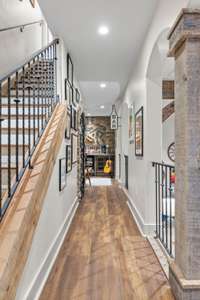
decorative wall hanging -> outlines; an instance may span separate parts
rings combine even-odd
[[[76,87],[76,103],[78,103],[79,105],[80,101],[80,94],[78,89]]]
[[[66,186],[66,158],[61,158],[63,159],[59,159],[59,191],[62,191]]]
[[[73,74],[74,72],[73,67],[73,63],[69,53],[67,55],[67,79],[71,86],[72,88],[73,86]]]
[[[135,115],[135,155],[138,156],[143,156],[143,107],[141,107],[137,112]]]
[[[77,130],[77,113],[73,106],[72,105],[70,106],[71,110],[71,128],[75,130]]]
[[[68,104],[71,105],[73,101],[73,89],[71,85],[70,84],[66,78],[65,80],[65,100],[68,101]]]
[[[71,139],[72,153],[72,164],[75,164],[77,161],[77,145],[78,139],[77,134],[76,136],[73,132],[71,135]]]
[[[76,89],[74,85],[73,90],[73,98],[72,102],[75,108],[77,106],[76,97]]]
[[[169,159],[173,162],[175,162],[175,143],[174,142],[170,144],[168,148],[168,155]]]
[[[71,145],[66,145],[66,173],[69,173],[72,169],[72,149]]]
[[[135,133],[134,134],[135,129],[134,131],[135,127],[135,113],[134,104],[132,104],[129,108],[129,143],[132,144],[134,143],[134,139]]]
[[[35,8],[36,4],[36,0],[30,0],[31,5]]]
[[[113,130],[117,130],[118,128],[118,116],[117,114],[115,105],[112,105],[112,110],[110,118],[111,124],[111,129]]]
[[[68,110],[67,113],[67,123],[65,131],[65,137],[66,139],[70,139],[71,131],[71,110]]]

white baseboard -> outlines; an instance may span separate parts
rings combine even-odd
[[[132,214],[140,232],[143,236],[150,236],[154,235],[155,229],[156,224],[149,224],[145,223],[143,218],[134,203],[134,202],[127,189],[120,183],[120,185],[121,187],[128,199],[127,204]]]
[[[76,198],[73,203],[71,207],[67,216],[61,226],[59,231],[54,240],[46,255],[45,259],[43,261],[28,290],[24,296],[22,300],[38,300],[40,296],[52,268],[65,238],[71,223],[79,204],[78,199],[79,198]]]

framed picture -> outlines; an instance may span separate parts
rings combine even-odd
[[[134,131],[135,127],[135,113],[134,104],[132,104],[129,108],[129,143],[132,144],[134,143],[134,139],[135,133],[134,134],[135,129]]]
[[[70,85],[67,79],[65,79],[65,100],[68,101],[68,104],[71,105],[73,101],[73,89]]]
[[[65,139],[70,139],[71,131],[71,110],[68,110],[67,113],[67,123],[65,131]]]
[[[74,71],[73,67],[73,63],[69,53],[67,55],[67,80],[70,84],[71,87],[73,87],[73,75]]]
[[[69,173],[72,169],[72,149],[71,145],[66,145],[66,173]]]
[[[77,161],[77,145],[78,139],[77,135],[76,135],[72,133],[71,135],[71,139],[72,155],[72,164],[75,164]]]
[[[79,104],[80,102],[80,94],[78,89],[76,87],[76,95],[75,93],[76,97],[75,95],[76,99],[76,103]]]
[[[72,102],[74,106],[75,108],[77,104],[76,101],[76,89],[77,88],[73,87],[73,97]]]
[[[136,112],[135,117],[135,155],[138,156],[143,156],[143,107],[142,107]]]
[[[64,189],[66,186],[66,160],[65,158],[61,158],[60,160],[59,158],[59,191],[65,190]]]
[[[72,105],[70,106],[71,110],[71,127],[72,129],[77,130],[77,113],[74,107]]]

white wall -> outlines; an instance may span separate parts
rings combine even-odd
[[[63,192],[59,192],[58,178],[59,166],[58,162],[59,158],[65,157],[65,146],[70,142],[64,139],[60,149],[53,172],[47,194],[46,194],[40,218],[35,233],[28,259],[19,284],[17,292],[16,300],[33,300],[35,297],[47,275],[47,270],[56,254],[59,244],[66,232],[69,219],[66,217],[71,213],[71,209],[77,195],[77,164],[73,166],[73,170],[67,176],[67,186]],[[66,77],[67,69],[66,71],[67,66],[66,61],[67,51],[62,40],[60,40],[58,48],[58,92],[62,101],[64,101],[64,80]],[[75,78],[76,86],[78,83]]]
[[[134,145],[129,146],[129,194],[134,212],[141,227],[144,233],[151,233],[155,228],[155,202],[154,171],[152,167],[152,161],[161,161],[162,157],[162,112],[161,89],[161,81],[163,77],[161,63],[163,53],[161,49],[157,49],[157,55],[155,48],[160,35],[172,26],[178,14],[183,7],[187,7],[188,1],[184,0],[168,1],[160,0],[154,15],[153,20],[137,61],[137,65],[134,66],[132,75],[128,85],[121,105],[135,103],[135,112],[142,106],[144,107],[144,154],[143,158],[137,158],[134,154]],[[127,115],[122,112],[122,124],[127,123]],[[129,145],[129,141],[121,137],[121,142],[125,143]],[[151,60],[154,63],[151,65]]]
[[[0,48],[0,78],[10,72],[32,55],[32,54],[43,47],[47,42],[47,32],[46,23],[42,26],[38,24],[24,28],[24,31],[21,33],[19,29],[0,32],[1,47]],[[0,29],[32,22],[37,21],[43,19],[41,11],[38,5],[34,9],[31,5],[29,0],[24,1],[14,0],[0,0]]]
[[[169,159],[168,154],[168,148],[171,143],[175,141],[175,114],[174,114],[170,116],[163,124],[162,130],[163,134],[162,155],[162,159],[164,162],[164,163],[172,165],[175,164]]]
[[[65,157],[65,142],[63,142],[58,155],[49,186],[48,191],[45,197],[44,203],[38,224],[35,233],[28,259],[19,284],[17,292],[16,300],[34,300],[46,276],[46,273],[50,264],[56,253],[57,248],[65,233],[63,226],[66,230],[68,220],[67,218],[69,213],[76,198],[77,190],[77,167],[74,165],[72,172],[67,175],[67,187],[61,192],[59,192],[59,183],[58,179],[59,169],[59,158]]]

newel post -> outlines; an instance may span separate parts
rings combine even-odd
[[[175,245],[175,259],[170,265],[170,282],[175,296],[177,300],[196,300],[200,299],[200,10],[183,9],[169,35],[169,41],[170,47],[169,56],[175,57],[175,134],[176,156],[176,190],[175,194],[176,202],[176,217],[175,232],[176,236]]]

